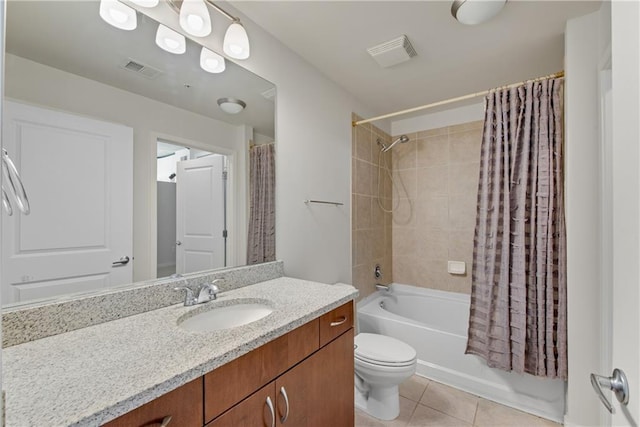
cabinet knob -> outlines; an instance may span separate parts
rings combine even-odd
[[[280,423],[284,424],[288,418],[289,414],[289,410],[290,408],[288,398],[285,387],[281,387],[280,392],[280,393],[283,397],[286,405],[286,410],[284,415],[280,418]]]
[[[266,400],[266,404],[268,407],[270,411],[271,415],[271,427],[275,427],[275,424],[276,420],[274,407],[271,399],[270,396],[267,396]]]

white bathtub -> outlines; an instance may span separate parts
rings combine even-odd
[[[357,316],[360,332],[378,333],[394,337],[408,343],[416,349],[418,357],[417,374],[497,402],[558,422],[563,422],[565,404],[565,382],[561,380],[540,378],[526,374],[522,375],[487,367],[482,359],[473,355],[465,355],[470,298],[468,295],[420,288],[405,285],[393,284],[390,292],[377,292],[358,304]]]

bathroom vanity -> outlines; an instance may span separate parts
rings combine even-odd
[[[219,368],[108,423],[105,427],[125,427],[157,425],[190,427],[257,426],[291,425],[296,427],[307,426],[352,426],[354,417],[353,392],[353,303],[349,302],[321,316]]]
[[[217,301],[190,307],[178,304],[8,347],[3,350],[3,384],[6,395],[6,426],[42,425],[171,426],[322,426],[352,426],[354,421],[353,382],[353,300],[358,293],[352,286],[323,284],[284,277],[221,292]],[[192,314],[239,303],[253,302],[267,305],[274,311],[264,318],[242,326],[208,332],[191,332],[180,327],[180,323]]]

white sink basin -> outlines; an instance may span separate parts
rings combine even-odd
[[[186,318],[183,320],[178,319],[178,326],[186,330],[194,332],[207,332],[243,326],[261,319],[272,313],[273,309],[264,304],[258,303],[239,303],[237,304],[219,307],[215,307],[211,309]]]

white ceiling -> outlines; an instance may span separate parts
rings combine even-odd
[[[7,1],[6,48],[7,52],[56,68],[169,104],[199,114],[235,125],[245,124],[253,127],[256,132],[270,137],[274,137],[274,120],[275,106],[273,100],[266,99],[260,94],[274,87],[271,83],[229,61],[224,72],[220,74],[211,74],[202,70],[199,65],[200,46],[188,39],[186,54],[174,55],[161,50],[155,43],[156,22],[138,13],[138,28],[132,31],[119,30],[104,22],[99,16],[99,4],[98,0],[76,1]],[[230,115],[219,109],[216,100],[222,97],[237,97],[246,102],[248,108],[236,115]],[[149,79],[120,67],[129,59],[158,69],[162,72],[156,79]],[[213,13],[213,17],[227,23],[221,15]],[[219,25],[221,30],[226,27]]]
[[[451,1],[242,1],[231,2],[235,7],[360,100],[366,106],[379,113],[392,112],[556,72],[563,69],[564,33],[566,20],[598,10],[600,1],[532,1],[510,0],[498,16],[479,26],[468,26],[458,23],[450,14]],[[406,34],[418,53],[417,57],[391,68],[380,68],[365,49],[402,35]]]

